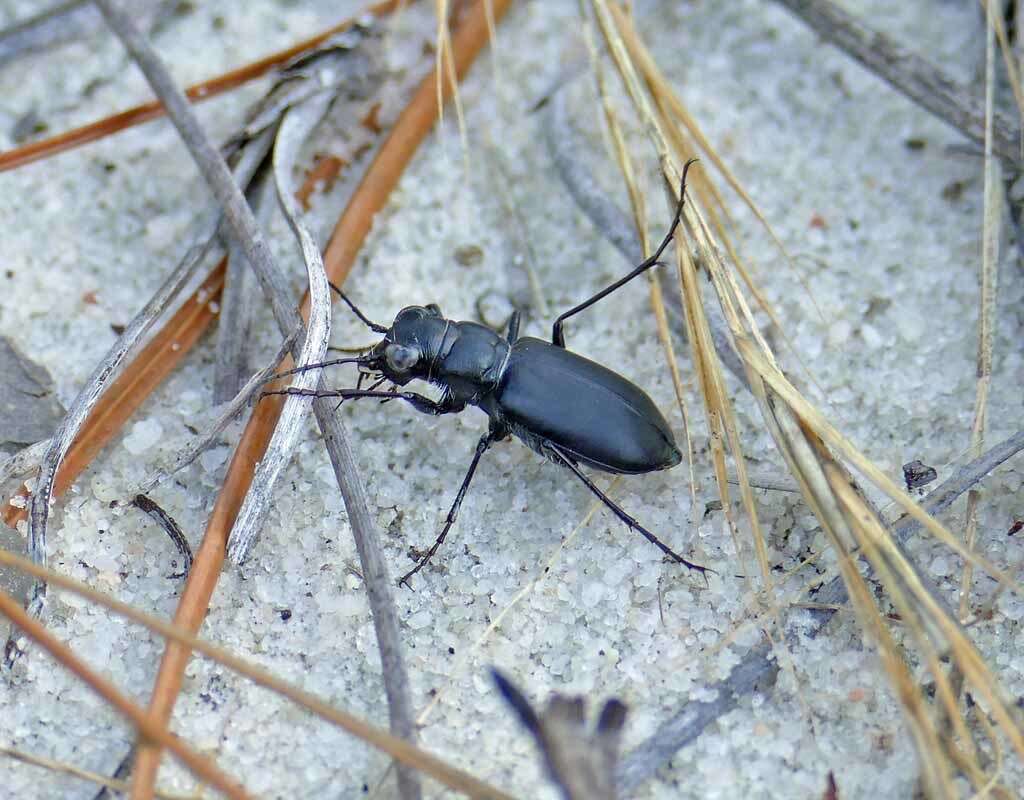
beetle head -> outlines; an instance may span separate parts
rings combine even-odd
[[[370,369],[381,373],[394,384],[403,385],[414,379],[427,379],[433,362],[437,356],[448,324],[437,305],[430,304],[426,306],[409,306],[399,312],[384,339],[371,350],[365,363]]]

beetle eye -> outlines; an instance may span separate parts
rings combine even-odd
[[[385,359],[389,367],[395,371],[401,373],[407,372],[415,366],[419,360],[419,353],[417,349],[397,344],[390,344],[385,351]]]

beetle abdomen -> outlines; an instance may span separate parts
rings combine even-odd
[[[588,359],[539,339],[524,337],[516,341],[489,412],[500,416],[531,448],[546,440],[558,445],[575,460],[606,472],[633,474],[666,469],[680,463],[681,456],[666,420],[645,392],[622,376]]]

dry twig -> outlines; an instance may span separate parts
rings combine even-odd
[[[809,26],[819,35],[837,46],[850,56],[881,77],[897,90],[977,144],[984,146],[986,125],[984,103],[966,86],[959,83],[937,66],[907,49],[888,35],[873,29],[829,0],[775,0]],[[1021,162],[1020,134],[1014,124],[1003,115],[994,112],[992,119],[992,149],[1013,165]]]

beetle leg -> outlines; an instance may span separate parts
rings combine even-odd
[[[571,458],[557,445],[549,441],[542,443],[542,448],[554,462],[562,464],[570,470],[623,522],[631,529],[638,532],[673,560],[684,565],[689,569],[698,571],[702,574],[713,570],[682,558],[653,534],[645,528],[634,518],[628,514],[601,490],[590,478],[585,475]]]
[[[553,324],[552,335],[552,343],[559,347],[565,348],[563,328],[565,320],[584,310],[618,289],[652,267],[663,264],[658,260],[673,238],[680,221],[685,199],[687,171],[697,159],[689,159],[684,166],[681,179],[680,196],[672,223],[667,234],[653,255],[638,265],[624,277],[614,282],[583,302],[560,315]]]
[[[433,415],[438,415],[461,412],[465,407],[465,403],[451,398],[445,398],[440,402],[414,392],[401,392],[352,389],[318,390],[288,387],[282,389],[264,391],[261,396],[274,395],[294,395],[314,397],[332,397],[339,398],[343,401],[362,398],[376,398],[385,401],[396,399],[402,399],[410,403],[414,408],[422,413]]]
[[[463,500],[482,456],[494,441],[503,438],[496,429],[493,428],[478,441],[473,458],[459,490],[446,518],[442,529],[436,540],[427,552],[419,560],[415,566],[398,581],[399,586],[404,584],[412,589],[408,582],[411,577],[423,568],[436,552],[443,542],[456,519]]]

